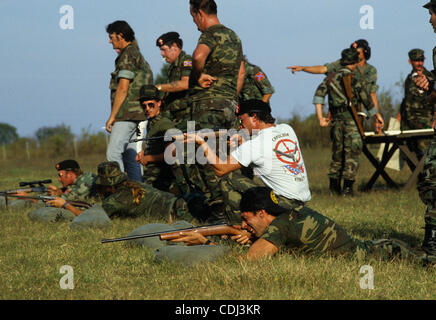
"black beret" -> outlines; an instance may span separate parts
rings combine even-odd
[[[156,41],[156,46],[160,47],[160,46],[164,45],[169,42],[172,41],[178,40],[180,36],[179,35],[177,32],[169,32],[160,36]]]
[[[240,202],[240,212],[255,212],[264,209],[268,213],[275,216],[280,215],[278,214],[289,212],[289,210],[282,207],[278,205],[277,197],[275,193],[271,188],[267,187],[254,187],[245,191],[242,195]]]
[[[237,116],[241,115],[245,113],[257,112],[258,113],[267,113],[267,114],[271,113],[271,108],[269,104],[261,100],[251,99],[252,100],[248,100],[240,102],[235,111],[235,112]]]
[[[78,163],[74,160],[65,160],[56,164],[55,166],[58,171],[63,170],[70,171],[76,169],[80,169],[80,167]]]

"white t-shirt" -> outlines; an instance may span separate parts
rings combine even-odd
[[[260,177],[264,183],[278,194],[290,199],[296,199],[305,202],[311,199],[307,174],[297,137],[293,129],[288,124],[279,124],[272,127],[260,130],[258,134],[242,144],[234,150],[231,154],[242,166],[246,167],[253,163],[253,172]]]

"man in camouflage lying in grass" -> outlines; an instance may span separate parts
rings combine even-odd
[[[99,163],[98,170],[98,175],[95,181],[97,192],[101,197],[102,201],[102,207],[109,217],[132,217],[145,216],[159,219],[163,219],[170,222],[174,219],[181,219],[189,221],[193,219],[189,211],[187,202],[182,198],[177,198],[173,194],[156,189],[146,184],[128,179],[127,174],[121,171],[118,163],[114,161]],[[57,207],[62,207],[70,211],[77,216],[81,214],[83,210],[70,204],[60,197],[50,202],[50,204]]]
[[[291,210],[280,207],[274,191],[267,187],[254,187],[243,193],[240,203],[242,222],[241,227],[252,234],[251,238],[239,235],[231,238],[241,244],[251,244],[245,256],[250,259],[255,259],[274,255],[281,249],[290,250],[307,253],[329,253],[333,255],[350,254],[355,255],[359,260],[369,256],[374,256],[386,259],[392,259],[396,257],[406,258],[425,263],[436,263],[436,256],[430,256],[421,251],[414,250],[402,241],[394,239],[385,239],[361,241],[350,236],[345,229],[338,225],[334,221],[307,207],[297,210]],[[187,243],[188,245],[213,243],[197,232],[181,232],[182,237],[174,241]]]

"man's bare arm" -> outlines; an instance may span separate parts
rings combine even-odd
[[[248,250],[246,256],[247,259],[252,260],[271,256],[278,252],[278,248],[275,245],[268,241],[264,239],[260,238],[253,243]]]
[[[244,61],[241,61],[241,63],[238,74],[237,85],[237,95],[238,97],[243,87],[245,77],[246,73],[246,71]]]
[[[106,130],[111,133],[113,123],[115,122],[115,118],[118,112],[125,100],[127,96],[130,80],[125,78],[120,78],[115,95],[114,100],[113,106],[112,107],[110,116],[107,122],[106,123]]]
[[[319,66],[291,66],[287,67],[287,69],[291,69],[292,73],[303,71],[308,73],[315,74],[324,74],[328,72],[327,67],[326,67],[322,65],[317,65]]]
[[[186,90],[188,90],[189,86],[189,76],[185,76],[181,78],[183,79],[177,81],[165,84],[160,84],[156,85],[156,87],[161,86],[160,91],[165,92],[178,92]]]
[[[196,48],[193,54],[193,67],[192,72],[195,80],[198,80],[203,72],[206,60],[210,53],[211,52],[209,47],[208,46],[203,44],[199,44]]]

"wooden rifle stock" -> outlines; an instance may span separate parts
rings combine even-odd
[[[217,224],[215,225],[210,225],[173,230],[145,234],[128,236],[124,237],[109,239],[102,239],[101,243],[115,242],[122,241],[151,237],[159,236],[160,240],[173,240],[181,237],[180,232],[187,231],[191,231],[200,233],[204,236],[227,235],[243,235],[252,236],[247,230],[237,229],[227,224]]]
[[[351,86],[352,75],[351,74],[347,74],[342,78],[346,93],[346,95],[349,101],[349,105],[351,112],[353,118],[358,128],[359,134],[361,135],[362,141],[363,139],[364,141],[365,137],[363,126],[361,121],[360,120],[355,107],[352,102],[353,96],[354,98]]]

